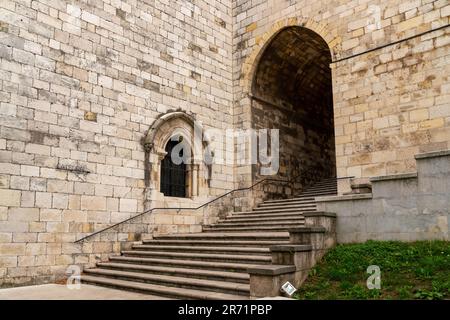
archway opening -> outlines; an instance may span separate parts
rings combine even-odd
[[[252,121],[254,129],[272,128],[280,130],[280,169],[278,175],[298,180],[301,187],[325,178],[335,177],[336,173],[332,80],[330,67],[331,59],[331,53],[327,44],[319,35],[308,29],[301,27],[289,27],[282,30],[269,42],[261,55],[255,71],[252,86]],[[258,179],[258,166],[254,166],[254,179]]]

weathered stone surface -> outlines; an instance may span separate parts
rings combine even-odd
[[[21,192],[16,190],[0,189],[0,206],[13,206],[18,207],[20,206]]]
[[[84,117],[85,120],[92,121],[96,122],[97,120],[97,114],[93,112],[85,112]]]
[[[377,177],[372,179],[372,194],[368,195],[341,196],[324,198],[318,198],[319,208],[328,211],[333,211],[337,213],[337,236],[338,242],[360,242],[368,239],[383,240],[397,240],[412,241],[428,239],[448,239],[450,234],[449,222],[450,214],[449,210],[450,206],[448,193],[450,182],[448,178],[450,170],[449,152],[432,152],[416,156],[418,173],[403,174]]]
[[[345,1],[337,7],[328,1],[239,1],[217,0],[197,3],[169,1],[162,6],[149,1],[144,5],[138,1],[95,1],[95,6],[72,1],[32,1],[8,0],[0,10],[0,223],[1,241],[38,244],[40,248],[0,260],[0,274],[12,284],[41,280],[50,281],[48,274],[71,263],[91,264],[107,255],[109,250],[118,253],[118,240],[138,240],[155,232],[199,232],[204,222],[213,222],[234,208],[251,207],[265,196],[292,196],[307,183],[335,173],[340,177],[349,176],[368,181],[370,177],[416,171],[415,154],[450,148],[448,30],[444,29],[418,37],[413,36],[448,23],[449,6],[443,1],[428,2],[395,0],[381,7],[379,24],[368,11],[370,5],[379,5],[375,0],[363,5],[354,1]],[[67,245],[88,234],[154,207],[195,207],[237,186],[247,186],[261,177],[258,171],[262,164],[223,164],[189,168],[189,198],[167,198],[159,192],[160,149],[149,155],[142,142],[155,120],[176,109],[202,122],[204,128],[224,129],[273,128],[281,130],[280,177],[292,178],[300,173],[298,184],[269,183],[258,191],[246,192],[199,212],[154,212],[105,235],[104,244],[72,251]],[[421,178],[417,188],[428,193],[420,210],[435,212],[446,200],[439,190],[448,187],[445,181],[435,182],[444,161],[434,170],[421,163],[430,175]],[[187,130],[189,121],[175,121],[159,127],[157,149],[172,135],[174,128]],[[439,216],[422,235],[427,237],[446,227],[445,217]],[[365,223],[360,217],[352,217],[354,237],[364,238]],[[415,184],[404,184],[401,190],[407,195],[414,194]],[[387,195],[399,185],[391,185],[377,195]],[[387,211],[415,210],[409,206],[398,210],[399,202]],[[386,44],[408,37],[413,37],[392,47]],[[398,221],[389,219],[391,232],[398,226]],[[374,216],[370,223],[382,225],[381,218]],[[404,228],[417,228],[405,219]]]

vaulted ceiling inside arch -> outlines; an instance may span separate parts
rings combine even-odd
[[[289,27],[278,33],[264,51],[258,65],[253,84],[253,95],[279,105],[289,104],[297,108],[320,108],[332,105],[331,74],[330,66],[331,60],[331,54],[325,41],[318,35],[309,29],[298,27]]]

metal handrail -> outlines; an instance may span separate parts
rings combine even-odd
[[[113,228],[121,224],[122,224],[151,212],[155,210],[178,210],[176,211],[187,210],[196,211],[232,193],[236,192],[249,190],[264,182],[268,181],[272,181],[292,183],[296,181],[293,181],[301,175],[298,175],[292,179],[288,180],[277,179],[273,178],[265,178],[259,181],[248,187],[244,187],[231,190],[197,207],[158,207],[152,208],[136,215],[127,219],[110,226],[86,236],[74,242],[75,243],[81,242],[87,239],[105,231]],[[352,177],[342,177],[340,178],[335,178],[336,180],[348,178]]]

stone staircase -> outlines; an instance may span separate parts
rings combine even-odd
[[[97,268],[83,270],[82,282],[86,283],[151,294],[163,297],[182,299],[222,299],[231,300],[250,298],[250,276],[247,270],[253,267],[272,264],[270,246],[289,244],[289,228],[304,227],[305,219],[302,213],[316,211],[315,196],[337,194],[336,179],[328,179],[320,182],[309,188],[299,195],[290,199],[265,201],[252,211],[246,212],[235,212],[213,225],[203,226],[203,233],[162,235],[135,245],[130,250],[122,251],[121,256],[111,256],[108,262],[97,263]]]

